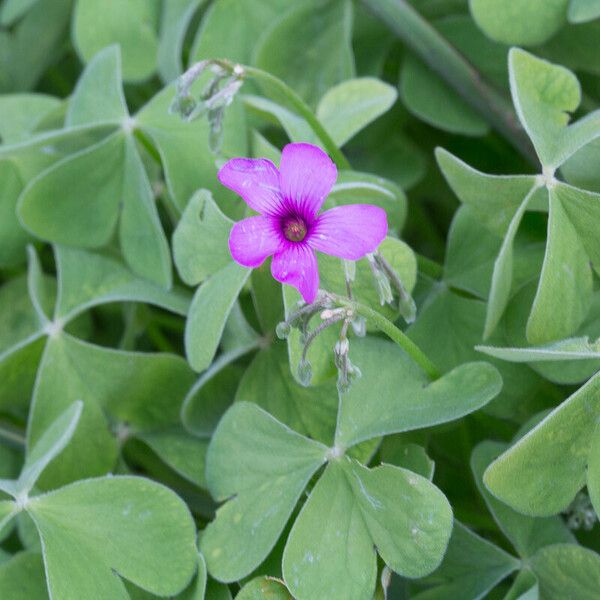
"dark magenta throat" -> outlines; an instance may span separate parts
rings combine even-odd
[[[290,241],[297,242],[304,240],[307,233],[307,226],[303,219],[298,217],[293,217],[285,220],[283,224],[283,232],[286,239]]]

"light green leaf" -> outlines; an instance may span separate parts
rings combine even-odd
[[[158,52],[158,71],[164,83],[169,83],[182,74],[183,70],[182,58],[184,42],[187,30],[197,11],[201,7],[205,0],[170,0],[163,5],[160,24],[160,36]]]
[[[524,569],[519,572],[514,580],[513,584],[503,600],[539,600],[539,585],[536,577],[530,569]]]
[[[477,486],[489,509],[499,526],[514,546],[521,558],[526,559],[534,555],[539,549],[551,544],[575,542],[575,538],[560,517],[534,518],[520,514],[494,497],[483,484],[483,475],[486,468],[507,448],[507,444],[485,441],[475,447],[471,456],[471,467]]]
[[[0,96],[0,137],[3,144],[15,144],[27,140],[46,117],[61,106],[61,100],[45,94],[8,94]]]
[[[195,526],[185,503],[169,489],[149,480],[135,477],[113,477],[80,481],[56,491],[31,499],[27,508],[35,522],[43,542],[43,553],[49,591],[52,597],[64,600],[82,600],[128,599],[128,595],[119,575],[148,591],[162,596],[177,594],[188,584],[196,568]]]
[[[284,584],[277,579],[266,576],[262,576],[254,579],[245,585],[236,596],[236,600],[293,600]]]
[[[503,241],[483,225],[468,205],[461,205],[454,214],[447,237],[444,270],[444,280],[452,287],[465,291],[481,299],[487,299],[489,293],[494,264]]]
[[[36,236],[49,241],[90,248],[103,246],[110,240],[116,224],[122,188],[122,176],[125,146],[123,135],[117,132],[99,143],[60,161],[32,181],[23,192],[18,202],[18,211],[23,224]]]
[[[0,9],[0,23],[4,26],[9,26],[11,25],[25,14],[38,0],[6,0]]]
[[[438,164],[448,183],[461,202],[468,205],[484,225],[499,236],[503,237],[508,229],[515,213],[527,195],[538,182],[535,176],[493,176],[482,173],[474,169],[442,148],[437,148],[435,152]]]
[[[382,463],[391,464],[412,471],[432,481],[435,468],[435,463],[428,455],[424,447],[411,442],[406,442],[401,434],[385,437],[381,445],[380,454]]]
[[[480,537],[455,519],[451,538],[443,562],[432,574],[418,582],[418,586],[422,585],[429,588],[410,597],[416,600],[454,600],[459,597],[463,600],[474,600],[485,597],[488,592],[519,567],[519,561],[501,549],[485,539]]]
[[[528,205],[538,190],[535,186],[529,192],[515,213],[510,223],[498,255],[495,261],[487,307],[483,337],[487,340],[494,331],[501,319],[508,304],[513,286],[513,267],[514,243],[520,225]]]
[[[209,524],[201,540],[201,549],[207,563],[209,573],[221,581],[235,581],[251,573],[270,553],[308,481],[325,460],[327,448],[294,432],[251,403],[239,402],[234,404],[224,416],[213,436],[207,456],[207,477],[210,491],[217,501],[231,499],[218,510],[216,519]]]
[[[545,346],[517,348],[513,347],[478,346],[477,350],[494,357],[511,362],[526,363],[549,362],[571,360],[585,360],[600,359],[600,349],[597,342],[591,342],[589,337],[578,337],[565,339]]]
[[[9,160],[0,160],[0,267],[13,267],[25,261],[24,249],[31,237],[20,225],[16,213],[17,200],[22,190],[22,182],[15,164]]]
[[[320,100],[317,109],[317,116],[338,146],[342,146],[356,134],[370,123],[389,110],[396,100],[397,92],[392,86],[377,79],[367,77],[345,81],[329,89]]]
[[[224,215],[214,201],[210,192],[206,190],[200,190],[190,200],[173,235],[173,251],[175,263],[179,274],[183,281],[189,285],[196,285],[231,263],[231,257],[228,245],[229,235],[233,222]]]
[[[452,526],[452,512],[444,495],[426,479],[408,471],[389,465],[369,469],[350,459],[344,458],[339,462],[330,463],[293,526],[284,554],[283,563],[284,577],[290,590],[298,600],[306,600],[326,596],[335,599],[370,600],[374,591],[376,569],[374,546],[388,566],[405,577],[420,577],[430,572],[438,566],[446,549]]]
[[[320,97],[332,86],[353,76],[354,67],[351,47],[352,5],[348,0],[305,0],[283,14],[270,25],[262,35],[255,51],[255,61],[257,66],[283,79],[301,96],[311,104],[315,105]]]
[[[509,68],[512,97],[519,119],[532,141],[542,164],[549,175],[553,175],[555,169],[561,165],[578,150],[600,135],[600,111],[593,112],[569,127],[570,116],[579,106],[581,99],[581,89],[577,78],[571,71],[538,58],[520,49],[511,49],[509,56]]]
[[[596,596],[600,587],[600,555],[589,549],[573,544],[559,544],[542,549],[532,559],[531,566],[539,582],[540,598],[547,600],[588,600]]]
[[[566,23],[567,8],[569,0],[470,0],[470,8],[472,16],[479,27],[492,39],[508,45],[525,45],[536,46],[548,40]]]
[[[69,101],[65,124],[68,127],[107,122],[112,122],[122,125],[129,115],[122,87],[121,54],[119,46],[113,45],[96,54],[86,67],[78,80],[73,93]]]
[[[594,20],[600,17],[600,4],[599,0],[570,0],[568,15],[568,18],[571,23],[582,23]]]
[[[596,375],[553,411],[538,425],[490,465],[484,474],[484,481],[489,490],[499,499],[523,514],[539,516],[545,516],[555,514],[566,508],[585,482],[585,472],[596,422],[600,414],[600,376]]]
[[[160,427],[168,427],[178,424],[181,404],[194,379],[193,374],[182,358],[173,355],[126,352],[104,348],[87,343],[63,333],[50,337],[39,369],[31,410],[28,437],[29,447],[35,445],[51,423],[75,398],[83,401],[84,407],[80,422],[72,441],[59,458],[49,466],[39,483],[42,488],[53,487],[83,477],[104,474],[113,467],[117,453],[117,440],[110,427],[108,417],[116,435],[124,424],[130,433],[153,431]],[[136,372],[136,379],[131,378],[131,372]]]
[[[6,562],[0,565],[0,597],[12,600],[47,600],[48,596],[42,559],[40,554],[29,552],[19,552]]]
[[[472,136],[482,136],[489,132],[489,126],[479,113],[472,108],[420,60],[412,54],[408,54],[403,62],[400,74],[399,90],[403,102],[408,110],[420,119],[433,126],[448,132]]]
[[[265,28],[265,24],[272,22],[276,17],[286,11],[290,6],[289,0],[255,0],[251,3],[234,0],[215,0],[206,12],[193,44],[190,56],[193,61],[218,57],[245,64],[251,63],[253,56],[253,49]]]
[[[352,341],[350,352],[351,361],[360,368],[362,375],[341,398],[336,435],[336,444],[346,447],[377,436],[431,426],[456,419],[483,406],[499,393],[502,384],[500,376],[494,367],[486,363],[466,363],[432,383],[414,362],[394,343],[373,338]]]
[[[227,266],[209,277],[198,289],[191,304],[185,330],[185,342],[186,354],[192,368],[200,373],[210,366],[218,347],[226,321],[240,292],[250,275],[250,270],[240,266],[236,263],[230,262]]]
[[[570,220],[559,197],[550,190],[550,213],[548,223],[548,241],[538,288],[527,324],[527,340],[534,344],[542,344],[572,335],[580,326],[586,317],[592,301],[593,277],[590,262],[580,237]]]
[[[587,473],[587,485],[589,495],[597,515],[600,515],[600,426],[597,426],[591,443]]]
[[[118,0],[106,0],[101,6],[94,0],[77,0],[73,20],[72,34],[74,46],[84,62],[89,62],[97,52],[107,46],[117,43],[121,46],[123,57],[123,75],[126,80],[135,81],[147,79],[156,70],[158,47],[157,30],[160,5],[157,0],[129,0],[125,2]]]
[[[297,600],[309,600],[326,597],[332,600],[371,600],[374,591],[377,571],[376,554],[371,537],[355,496],[344,471],[337,463],[330,463],[312,491],[294,524],[285,548],[283,560],[283,571],[286,584]]]
[[[460,295],[444,287],[436,287],[426,300],[418,318],[410,327],[408,331],[409,336],[434,363],[445,372],[481,358],[474,347],[481,342],[486,308],[483,302]],[[485,412],[508,420],[513,420],[519,423],[528,418],[532,411],[540,410],[547,406],[548,391],[544,380],[525,366],[492,361],[493,365],[498,369],[503,380],[502,390],[485,408]]]
[[[121,249],[126,262],[136,274],[169,290],[172,284],[171,259],[169,245],[163,231],[150,182],[132,136],[127,136],[125,144],[125,154],[123,168],[122,195],[122,207],[119,228],[119,234]]]
[[[552,190],[552,194],[559,202],[569,220],[573,226],[595,270],[600,274],[600,242],[594,226],[600,217],[600,194],[586,191],[559,182]]]
[[[57,417],[40,437],[28,453],[26,460],[16,485],[17,494],[28,494],[31,490],[46,467],[62,452],[72,439],[82,413],[83,403],[78,400],[72,404],[61,414]]]
[[[337,414],[338,396],[335,382],[331,381],[323,385],[307,388],[296,382],[290,372],[285,344],[280,342],[274,342],[270,347],[259,352],[244,373],[236,393],[236,400],[256,403],[278,420],[299,433],[330,445],[333,439]],[[265,395],[265,384],[269,391]]]
[[[319,145],[319,140],[312,129],[304,119],[276,102],[260,96],[248,95],[244,95],[243,98],[244,105],[252,110],[262,117],[281,126],[283,128],[291,142],[307,142]],[[278,159],[280,158],[278,150]]]
[[[142,302],[155,305],[180,315],[187,315],[190,299],[186,291],[179,289],[168,291],[150,282],[136,276],[120,262],[108,256],[62,246],[55,246],[55,253],[59,278],[59,288],[55,318],[63,322],[69,321],[77,315],[90,308],[101,304],[117,302]]]

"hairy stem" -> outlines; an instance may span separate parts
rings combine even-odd
[[[351,301],[343,297],[331,294],[332,299],[341,306],[351,309],[354,313],[363,317],[369,322],[395,342],[419,365],[432,381],[441,377],[441,372],[438,368],[408,336],[385,317],[376,311],[362,304],[355,301]]]
[[[369,10],[379,18],[416,54],[472,107],[479,113],[526,158],[537,166],[538,161],[532,146],[520,124],[510,103],[500,92],[486,82],[478,71],[432,26],[405,0],[361,0]]]

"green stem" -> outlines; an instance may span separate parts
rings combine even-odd
[[[340,305],[350,309],[356,314],[362,316],[369,322],[395,342],[424,370],[431,380],[435,380],[441,378],[441,372],[437,367],[410,338],[390,321],[378,312],[358,302],[349,300],[343,297],[331,294],[332,299]]]
[[[258,68],[244,65],[243,69],[246,75],[260,82],[285,98],[298,114],[303,117],[310,126],[334,161],[340,169],[350,169],[350,164],[346,158],[310,108],[298,94],[283,81],[269,73]]]
[[[509,101],[498,91],[486,82],[478,71],[429,23],[405,0],[361,0],[364,4],[392,30],[398,37],[472,107],[480,114],[524,156],[535,165],[539,164],[531,143],[523,130]]]

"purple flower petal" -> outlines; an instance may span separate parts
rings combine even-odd
[[[302,296],[305,302],[312,303],[315,299],[318,291],[319,283],[319,278],[318,267],[316,257],[314,252],[308,245],[299,243],[288,243],[283,250],[275,254],[272,261],[271,269],[273,277],[282,283],[296,287]]]
[[[279,232],[277,221],[270,217],[254,216],[235,223],[231,231],[229,241],[229,246],[233,259],[243,266],[252,268],[260,266],[268,256],[274,254],[282,248],[283,241]]]
[[[337,170],[335,165],[324,151],[314,145],[303,143],[287,144],[283,149],[280,165],[280,175],[279,179],[281,194],[290,207],[295,208],[299,214],[309,221],[313,218],[321,207],[337,178]]]
[[[242,197],[245,201],[254,211],[267,215],[280,215],[283,209],[283,203],[279,187],[279,172],[273,163],[266,159],[234,158],[225,163],[218,173],[219,181]]]
[[[339,206],[326,211],[319,216],[314,224],[307,242],[313,248],[324,253],[350,260],[357,260],[369,253],[374,252],[387,235],[387,217],[385,211],[379,207],[361,204]]]

